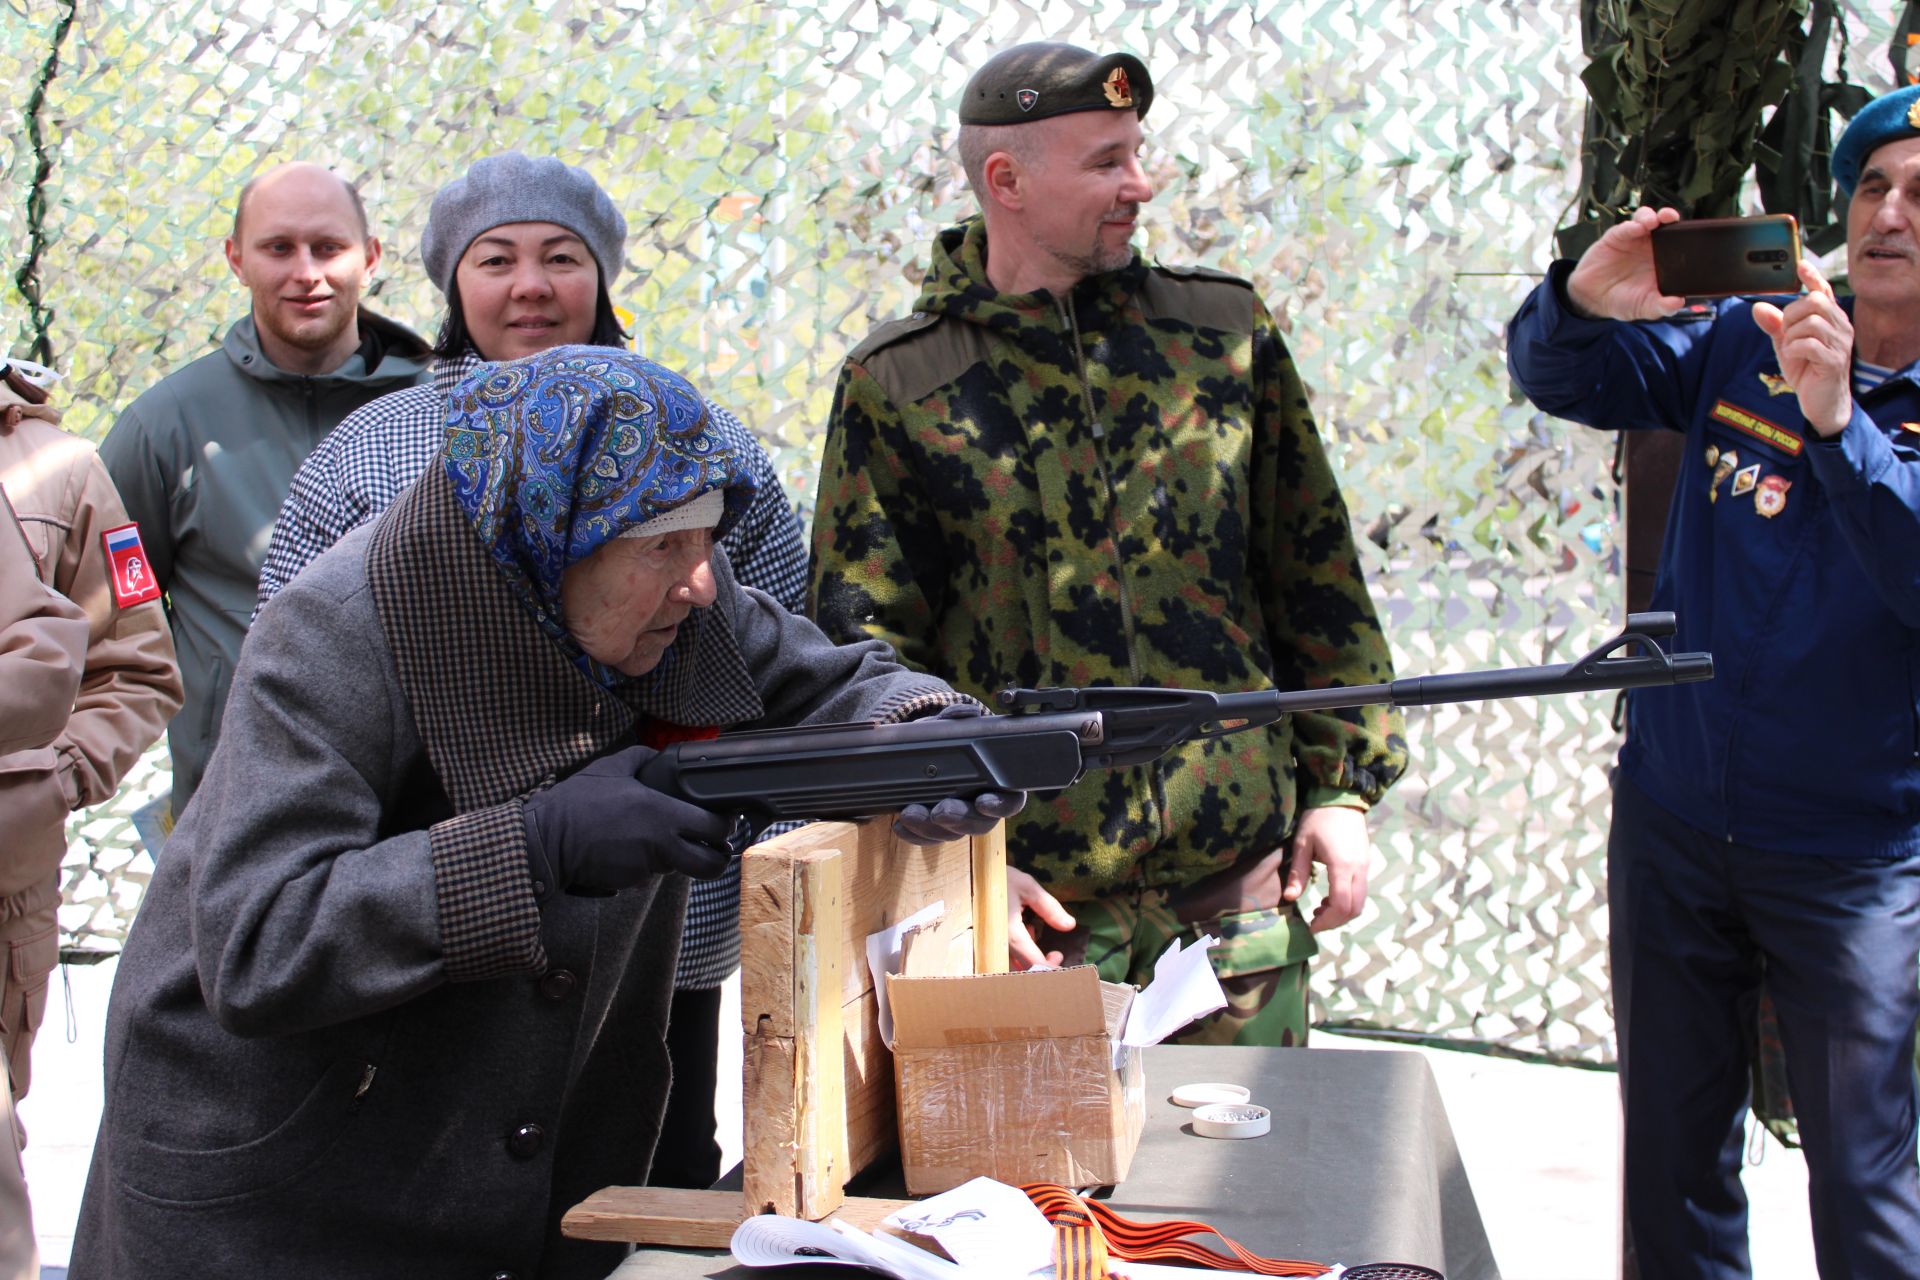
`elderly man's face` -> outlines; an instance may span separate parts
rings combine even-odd
[[[649,538],[616,539],[565,570],[562,581],[562,606],[565,625],[587,655],[627,676],[640,676],[656,667],[692,610],[713,604],[716,592],[711,563],[713,541],[711,529],[688,529]]]
[[[1155,194],[1138,158],[1144,134],[1133,111],[1092,111],[1067,114],[1020,127],[1044,131],[1027,172],[1028,195],[1017,226],[1032,244],[1068,270],[1076,279],[1121,268],[1132,259],[1131,241],[1140,207]]]
[[[1868,158],[1848,209],[1848,282],[1859,301],[1857,305],[1868,308],[1897,307],[1909,312],[1920,305],[1920,137],[1893,141],[1874,150]],[[1920,324],[1920,317],[1907,322]]]

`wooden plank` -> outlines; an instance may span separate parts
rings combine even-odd
[[[814,832],[814,827],[802,828],[747,851],[741,862],[741,1013],[744,1034],[792,1037],[795,1025],[792,935],[795,927],[793,865],[783,853],[791,841]]]
[[[845,1094],[848,1168],[858,1172],[898,1148],[895,1083],[892,1056],[878,1036],[877,997],[871,987],[843,1008],[844,1044],[843,1082]]]
[[[750,1036],[745,1038],[745,1080],[743,1092],[743,1188],[747,1204],[756,1212],[789,1212],[799,1202],[793,1176],[794,1153],[797,1149],[795,1041],[790,1037]]]
[[[980,974],[1006,972],[1009,966],[1008,943],[1009,922],[1005,867],[1005,830],[1003,822],[983,836],[974,837],[970,842],[974,957],[974,972]]]
[[[844,1184],[854,1171],[848,1167],[847,1113],[843,1079],[844,1034],[841,1001],[845,932],[843,872],[850,859],[836,850],[828,856],[795,861],[797,927],[793,945],[797,1028],[795,1039],[795,1148],[796,1205],[792,1212],[815,1221],[834,1211],[842,1201]]]
[[[923,945],[946,945],[973,927],[973,867],[966,841],[937,846],[917,846],[893,839],[888,821],[879,819],[857,823],[857,839],[846,886],[844,1004],[873,988],[865,953],[866,936],[895,924],[937,900],[945,902],[945,916],[928,930]]]
[[[563,1215],[562,1233],[572,1238],[645,1243],[669,1246],[725,1249],[737,1224],[747,1216],[741,1193],[670,1188],[611,1186],[594,1193]]]
[[[562,1220],[563,1234],[573,1238],[641,1243],[669,1247],[727,1249],[734,1229],[748,1216],[741,1196],[734,1192],[612,1186],[595,1193],[569,1211]],[[913,1201],[862,1197],[846,1198],[834,1216],[863,1231],[878,1232],[885,1217]]]

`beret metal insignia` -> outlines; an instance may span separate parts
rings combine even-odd
[[[1103,84],[1103,89],[1108,102],[1113,108],[1131,108],[1134,104],[1130,82],[1126,71],[1123,67],[1115,66],[1108,74]]]
[[[1039,92],[1030,88],[1024,88],[1016,91],[1016,101],[1022,111],[1030,111],[1039,99]]]
[[[1920,129],[1920,99],[1916,99],[1908,108],[1906,119],[1909,127]]]

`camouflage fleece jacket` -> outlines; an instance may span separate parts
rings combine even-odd
[[[1246,282],[1214,273],[1132,264],[1083,281],[1070,296],[998,294],[985,278],[985,228],[977,217],[941,233],[915,314],[879,328],[849,356],[840,376],[826,442],[813,531],[812,599],[818,623],[838,640],[884,638],[905,661],[983,699],[1004,686],[1162,685],[1227,691],[1310,688],[1391,680],[1390,657],[1352,545],[1350,524],[1293,364],[1269,314]],[[1131,886],[1177,887],[1269,853],[1290,831],[1300,806],[1376,799],[1406,768],[1404,729],[1397,712],[1371,709],[1293,715],[1271,727],[1181,747],[1151,766],[1093,772],[1067,791],[1036,799],[1008,827],[1009,857],[1070,902]]]

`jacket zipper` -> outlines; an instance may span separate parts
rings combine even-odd
[[[1130,678],[1135,687],[1142,682],[1136,650],[1130,591],[1127,584],[1119,548],[1120,536],[1117,526],[1118,497],[1110,466],[1103,455],[1104,428],[1095,412],[1076,313],[1069,295],[1056,301],[1069,327],[1085,413],[1096,445],[1096,463],[1109,504],[1107,522],[1113,545],[1113,563],[1122,612],[1123,637],[1127,653]]]
[[[1096,463],[1108,501],[1107,523],[1113,547],[1113,565],[1122,614],[1123,634],[1131,683],[1136,687],[1142,684],[1131,598],[1119,545],[1121,537],[1117,526],[1118,496],[1110,465],[1104,454],[1105,431],[1095,410],[1075,308],[1070,294],[1056,301],[1069,328],[1085,413],[1095,443]],[[1163,837],[1171,828],[1170,812],[1163,784],[1156,770],[1148,764],[1145,768],[1160,830]],[[1136,863],[1135,878],[1144,874],[1141,866]]]

